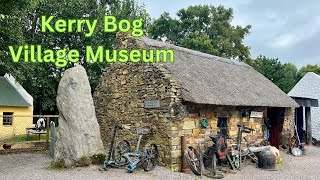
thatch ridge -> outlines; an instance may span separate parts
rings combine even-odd
[[[250,66],[244,63],[188,49],[176,46],[144,37],[137,38],[149,49],[172,49],[175,53],[175,63],[163,63],[163,65],[167,70],[173,74],[174,78],[180,83],[182,90],[182,96],[185,101],[188,101],[201,104],[224,105],[235,106],[252,106],[275,107],[298,107],[297,103],[273,83],[261,74],[256,71]]]
[[[237,61],[209,54],[189,49],[182,47],[176,46],[171,44],[165,43],[152,39],[151,39],[144,36],[142,37],[138,38],[147,44],[147,45],[158,49],[162,48],[169,49],[174,49],[180,51],[182,51],[186,53],[194,55],[199,56],[206,58],[215,59],[218,61],[225,63],[232,64],[236,65],[245,66],[249,68],[253,68],[252,67],[242,62]]]

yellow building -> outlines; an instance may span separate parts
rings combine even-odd
[[[31,95],[27,93],[25,89],[18,83],[15,80],[11,75],[6,74],[5,76],[0,76],[0,139],[7,137],[18,135],[26,133],[26,128],[33,126],[33,99]]]

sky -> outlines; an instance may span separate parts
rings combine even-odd
[[[251,56],[254,58],[261,54],[271,58],[278,58],[284,63],[293,63],[299,67],[309,64],[320,64],[320,37],[320,1],[314,0],[299,1],[297,0],[247,0],[137,0],[140,5],[145,4],[148,12],[152,18],[158,18],[164,12],[169,12],[172,17],[176,17],[176,13],[182,8],[186,8],[192,5],[206,4],[215,6],[222,5],[228,8],[232,8],[234,12],[234,18],[232,24],[244,26],[251,25],[251,32],[245,39],[244,44],[251,47]]]

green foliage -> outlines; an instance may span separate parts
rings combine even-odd
[[[58,84],[64,71],[75,65],[71,62],[64,68],[56,68],[53,64],[43,63],[13,63],[8,49],[8,45],[39,44],[45,49],[78,49],[82,58],[85,56],[85,46],[89,45],[95,47],[102,44],[107,49],[112,49],[115,43],[115,33],[104,33],[102,30],[104,26],[104,15],[113,15],[119,20],[124,18],[131,20],[138,18],[144,18],[146,25],[150,18],[143,6],[139,6],[134,0],[121,0],[101,1],[98,4],[96,0],[71,0],[67,1],[43,0],[19,0],[17,1],[0,1],[0,9],[1,15],[7,15],[9,18],[0,18],[0,44],[3,44],[0,48],[0,75],[7,73],[12,74],[29,93],[33,96],[35,113],[42,113],[42,111],[48,111],[52,112],[56,111],[56,99]],[[90,37],[85,37],[83,33],[43,33],[39,31],[40,27],[39,19],[43,15],[48,16],[52,15],[56,17],[54,21],[57,19],[80,19],[85,17],[91,20],[98,19],[97,31]],[[97,85],[100,77],[107,64],[95,63],[85,63],[81,60],[80,64],[84,66],[87,72],[92,90],[93,92]]]
[[[91,156],[90,160],[91,158],[91,163],[97,165],[99,165],[103,164],[106,158],[106,155],[104,154],[98,154]]]
[[[65,161],[62,159],[61,160],[57,160],[52,162],[48,167],[49,170],[63,171],[64,170],[67,168]]]
[[[303,76],[308,72],[313,72],[319,74],[320,74],[320,69],[319,65],[311,65],[309,64],[303,67],[299,70],[297,68],[295,64],[289,63],[282,64],[278,58],[269,58],[265,56],[260,55],[255,59],[248,59],[244,62],[250,65],[256,70],[266,77],[274,83],[281,89],[286,93],[290,92],[290,91]]]
[[[280,59],[269,58],[260,55],[257,59],[247,62],[259,72],[274,83],[281,89],[286,93],[288,93],[294,86],[297,82],[298,81],[297,76],[298,71],[295,65],[290,63],[283,64],[278,60]]]
[[[281,69],[280,71],[281,77],[276,84],[277,85],[281,88],[284,92],[289,93],[291,89],[295,86],[298,81],[297,76],[298,71],[295,65],[290,63],[286,63],[284,64],[283,64]]]
[[[24,142],[26,141],[26,135],[16,135],[18,136],[9,137],[11,138],[2,139],[0,140],[0,144],[2,144],[6,142],[9,143]],[[39,139],[38,135],[30,134],[29,137],[29,141],[38,141]],[[40,136],[40,140],[44,140],[42,141],[46,140],[46,134],[44,134]]]
[[[195,50],[219,56],[238,60],[242,61],[248,58],[250,54],[249,47],[244,45],[243,42],[244,37],[249,34],[250,25],[243,27],[230,25],[233,18],[233,11],[231,8],[227,9],[222,6],[217,7],[205,5],[198,5],[196,6],[191,6],[186,9],[182,9],[177,13],[178,19],[172,19],[168,13],[163,13],[160,18],[153,21],[148,30],[150,36],[155,39],[161,40],[165,40],[170,43]]]
[[[305,74],[309,72],[313,72],[320,75],[320,66],[316,64],[314,65],[309,64],[305,66],[300,69],[298,73],[298,78],[301,79]]]
[[[75,167],[83,167],[90,166],[91,162],[90,158],[86,157],[82,157],[75,163]]]

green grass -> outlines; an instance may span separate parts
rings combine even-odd
[[[47,168],[48,170],[59,171],[63,171],[67,168],[64,167],[61,167],[53,165],[49,165]]]
[[[47,168],[48,170],[63,171],[67,169],[66,164],[65,166],[65,161],[63,160],[57,160],[59,161],[52,162]]]
[[[19,136],[14,136],[9,138],[0,140],[0,144],[3,144],[5,142],[9,143],[20,142],[25,142],[26,140],[26,135],[17,135]],[[38,141],[38,135],[31,134],[29,136],[29,140],[27,141]],[[43,134],[40,136],[40,140],[46,140],[47,135],[45,134]]]

